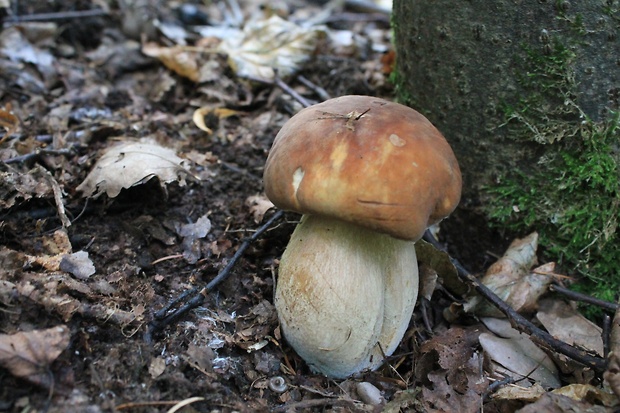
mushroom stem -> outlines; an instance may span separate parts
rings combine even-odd
[[[365,369],[376,369],[382,364],[385,356],[392,354],[405,334],[416,302],[418,289],[418,270],[414,242],[401,240],[335,219],[305,214],[294,232],[280,262],[275,301],[283,333],[288,342],[313,370],[334,378],[344,378]]]

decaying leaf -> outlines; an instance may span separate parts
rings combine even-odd
[[[480,334],[479,339],[481,345],[491,360],[498,364],[495,369],[499,373],[507,374],[514,379],[516,383],[528,386],[530,380],[539,383],[545,388],[557,388],[561,386],[557,368],[547,354],[534,344],[527,335],[512,328],[507,320],[494,318],[482,318],[483,324],[493,332]],[[500,365],[504,369],[499,369]]]
[[[190,263],[195,263],[201,256],[201,251],[199,239],[203,238],[207,235],[211,228],[211,222],[207,215],[203,215],[194,223],[181,225],[177,230],[178,234],[183,237],[182,247],[183,245],[183,257]]]
[[[75,253],[64,255],[61,259],[59,267],[61,271],[70,273],[79,279],[83,280],[87,279],[96,272],[95,266],[89,256],[88,252],[84,251],[79,251]]]
[[[245,25],[241,36],[227,36],[219,46],[219,50],[227,54],[229,58],[229,63],[238,76],[270,80],[274,78],[276,71],[279,76],[284,77],[290,76],[299,70],[302,64],[309,60],[317,46],[320,39],[324,34],[324,30],[316,27],[306,28],[285,20],[274,14],[268,19],[249,22]]]
[[[546,299],[540,301],[540,308],[536,315],[536,317],[550,334],[556,338],[570,344],[596,353],[600,356],[604,355],[602,333],[602,329],[577,312],[575,308],[562,301],[550,299]]]
[[[474,350],[480,332],[478,328],[471,328],[467,329],[456,327],[451,328],[434,336],[420,346],[420,355],[415,367],[415,376],[430,380],[422,388],[425,411],[434,412],[450,411],[469,412],[477,412],[483,395],[488,385],[487,381],[482,375],[480,354]]]
[[[587,413],[612,413],[617,411],[616,409],[603,406],[584,401],[578,401],[566,396],[552,392],[547,392],[541,396],[538,400],[533,403],[529,404],[517,411],[517,413],[574,413],[582,412]]]
[[[41,49],[36,47],[26,38],[21,30],[16,26],[11,26],[0,32],[0,55],[4,56],[14,62],[30,64],[34,66],[43,79],[46,85],[50,86],[58,79],[57,64],[53,54],[47,50]],[[22,65],[23,70],[27,70],[26,65]]]
[[[536,253],[538,237],[537,233],[532,233],[527,238],[514,240],[502,258],[489,267],[485,275],[480,281],[491,290],[500,298],[512,307],[516,312],[530,312],[536,309],[538,298],[548,290],[548,286],[554,278],[546,274],[553,273],[556,263],[548,263],[531,271],[531,267],[536,263]],[[472,296],[463,307],[465,311],[474,313],[479,316],[496,317],[504,317],[503,313],[479,296]]]
[[[6,165],[0,165],[0,209],[7,209],[15,205],[33,198],[41,198],[53,196],[53,189],[51,183],[47,178],[47,171],[38,164],[29,171],[25,173],[17,171]]]
[[[98,161],[93,169],[86,178],[76,189],[86,197],[96,197],[105,192],[109,197],[114,198],[124,189],[141,184],[153,178],[157,178],[162,186],[173,181],[178,181],[180,185],[185,185],[185,179],[189,174],[189,166],[187,161],[178,157],[172,149],[166,148],[154,143],[146,142],[128,142],[109,148]]]
[[[24,264],[25,267],[40,266],[46,270],[52,272],[60,270],[60,262],[65,255],[71,253],[72,247],[67,232],[64,230],[57,230],[50,236],[43,236],[42,241],[43,253],[36,256],[28,255],[24,255],[25,259]]]
[[[52,386],[54,379],[49,368],[51,364],[68,346],[70,339],[70,332],[68,327],[61,325],[50,329],[16,333],[11,335],[0,334],[0,365],[6,369],[13,375],[27,380],[35,384],[48,388]]]
[[[529,387],[525,387],[513,384],[502,387],[492,394],[491,397],[494,400],[516,400],[524,402],[534,402],[543,395],[546,391],[539,383],[535,383]]]
[[[0,128],[3,128],[5,131],[5,135],[0,141],[0,142],[10,135],[16,132],[20,124],[18,117],[9,109],[4,108],[0,108]]]
[[[253,217],[255,222],[258,223],[262,221],[263,217],[268,210],[274,207],[274,204],[265,197],[267,196],[260,194],[252,195],[247,198],[246,199],[245,203]]]
[[[612,393],[605,389],[588,384],[578,384],[570,384],[554,390],[553,389],[552,393],[566,396],[574,400],[610,407],[618,406],[620,404],[620,400]]]
[[[213,70],[215,65],[220,64],[204,58],[214,51],[204,50],[200,48],[177,45],[172,47],[163,47],[153,43],[147,43],[142,46],[142,51],[145,55],[159,59],[166,67],[181,76],[189,79],[197,83],[215,80],[219,74],[219,70]]]
[[[415,243],[416,254],[419,262],[426,265],[434,270],[437,274],[442,285],[455,295],[464,295],[469,291],[469,287],[460,280],[456,269],[447,253],[439,250],[429,243],[423,240],[420,240]]]

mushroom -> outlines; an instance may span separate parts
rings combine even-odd
[[[343,96],[303,109],[289,120],[277,134],[265,165],[264,182],[266,195],[279,208],[304,214],[281,258],[274,301],[284,338],[313,370],[334,378],[344,378],[367,369],[377,369],[393,353],[405,334],[417,299],[418,281],[417,260],[414,245],[428,226],[438,222],[454,210],[460,198],[461,176],[457,161],[447,141],[425,117],[409,107],[377,98],[365,96]]]

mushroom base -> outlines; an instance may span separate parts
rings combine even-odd
[[[288,342],[313,370],[334,378],[345,378],[361,371],[375,369],[382,365],[385,357],[393,353],[407,330],[417,297],[418,287],[418,269],[414,242],[400,240],[334,219],[305,215],[295,230],[281,260],[275,298],[275,303],[283,334]]]

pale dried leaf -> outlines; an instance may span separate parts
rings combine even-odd
[[[484,318],[480,320],[495,334],[487,333],[481,334],[479,338],[480,344],[491,359],[511,372],[511,376],[518,382],[527,378],[539,383],[546,388],[556,388],[560,386],[559,376],[557,368],[548,356],[530,340],[528,336],[512,328],[507,320],[492,318]]]
[[[516,385],[507,385],[499,389],[490,396],[494,400],[518,400],[524,402],[534,402],[543,395],[546,391],[539,383],[536,383],[529,387],[524,387]]]
[[[180,185],[185,185],[185,179],[189,174],[189,166],[187,161],[178,157],[172,149],[166,148],[154,143],[144,142],[129,142],[109,148],[98,161],[93,169],[86,178],[76,189],[86,197],[96,197],[105,192],[109,197],[114,198],[124,189],[141,184],[153,178],[157,178],[162,186],[173,181],[178,181]]]
[[[252,195],[246,199],[245,204],[249,209],[250,212],[253,216],[254,221],[257,223],[261,222],[266,212],[270,209],[274,207],[274,205],[266,196],[262,194]]]
[[[553,273],[556,263],[548,263],[533,270],[529,269],[535,264],[538,235],[534,233],[523,239],[516,239],[510,246],[502,258],[489,267],[481,282],[517,312],[530,312],[536,309],[539,297],[547,291],[549,284],[554,280],[548,273]],[[479,316],[498,317],[505,317],[498,309],[477,295],[469,298],[463,307],[466,312],[472,312]]]
[[[41,74],[47,85],[50,85],[57,80],[57,64],[53,54],[46,50],[38,48],[32,45],[17,26],[11,26],[0,32],[0,54],[15,62],[30,64],[36,67],[37,71]]]
[[[88,252],[84,251],[79,251],[75,253],[64,255],[61,259],[59,267],[61,271],[67,272],[79,279],[85,280],[87,279],[96,272],[95,266],[89,256]]]
[[[160,375],[164,373],[166,367],[166,363],[164,358],[160,357],[156,357],[152,358],[148,368],[149,374],[150,374],[152,378],[156,378],[160,376]]]
[[[192,119],[195,125],[200,129],[204,131],[208,134],[212,134],[213,132],[206,124],[205,119],[212,117],[219,119],[219,120],[238,115],[241,112],[226,108],[220,108],[202,107],[195,110],[193,114]]]
[[[614,394],[605,389],[588,384],[570,384],[554,390],[551,393],[567,396],[574,400],[592,403],[609,407],[618,406],[620,402]]]
[[[187,262],[194,264],[201,256],[201,246],[199,239],[203,238],[207,235],[211,228],[211,222],[206,214],[200,217],[195,223],[180,225],[177,229],[178,234],[183,237],[182,247],[183,245],[183,256]]]
[[[298,71],[304,63],[310,59],[320,39],[324,34],[324,30],[316,27],[305,28],[283,19],[276,15],[272,15],[269,19],[253,21],[245,24],[242,36],[231,36],[224,38],[219,46],[220,50],[228,55],[230,65],[238,76],[270,80],[274,78],[276,72],[280,77],[287,77]]]
[[[538,400],[516,411],[516,413],[613,413],[617,411],[612,408],[596,405],[586,402],[577,401],[568,397],[551,392],[547,392],[541,396]]]
[[[0,334],[0,365],[6,369],[14,376],[25,379],[35,384],[45,387],[53,386],[53,377],[50,373],[49,368],[51,364],[68,346],[70,339],[70,332],[68,327],[61,325],[50,329],[16,333],[11,335]]]
[[[610,388],[616,396],[618,398],[620,398],[620,359],[616,353],[612,352],[609,356],[609,362],[606,370],[603,375],[603,377],[608,384]]]
[[[536,317],[550,334],[556,338],[572,345],[598,353],[601,357],[604,353],[602,334],[602,329],[579,313],[571,306],[564,301],[549,299],[540,301],[540,309],[536,315]]]

